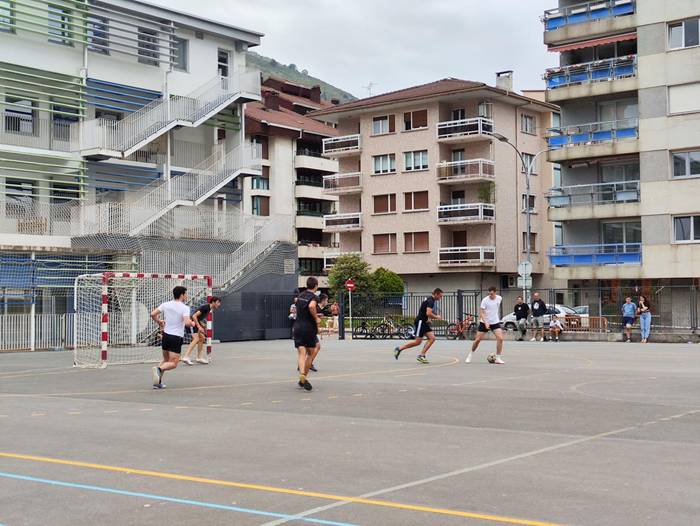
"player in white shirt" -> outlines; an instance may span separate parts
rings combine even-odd
[[[192,327],[196,324],[190,317],[190,309],[185,302],[187,301],[187,287],[177,286],[173,289],[174,300],[165,302],[151,312],[151,317],[160,327],[162,335],[162,345],[163,359],[159,366],[153,368],[153,389],[161,389],[166,387],[162,380],[165,371],[175,369],[180,361],[181,348],[183,343],[185,326]]]
[[[466,358],[465,362],[470,363],[475,352],[479,346],[482,339],[486,336],[489,331],[493,332],[496,338],[497,344],[497,351],[494,363],[501,364],[505,363],[501,358],[503,347],[503,334],[500,321],[500,306],[502,301],[502,297],[496,294],[496,287],[489,287],[489,295],[482,300],[480,307],[480,321],[477,333],[471,351]]]

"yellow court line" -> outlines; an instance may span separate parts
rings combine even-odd
[[[525,526],[562,526],[554,523],[488,514],[440,508],[358,497],[345,496],[271,486],[230,481],[139,469],[55,458],[4,452],[0,452],[0,458],[7,458],[86,468],[105,471],[122,473],[220,486],[254,490],[282,494],[286,494],[330,500],[340,502],[347,502],[387,508],[430,513],[440,515],[452,516]]]

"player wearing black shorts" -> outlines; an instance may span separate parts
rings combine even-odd
[[[470,352],[465,359],[465,363],[471,363],[473,355],[490,330],[493,332],[497,341],[497,351],[494,363],[501,364],[505,363],[501,358],[503,347],[503,332],[501,326],[499,314],[502,301],[502,297],[496,294],[497,289],[493,286],[489,288],[489,295],[483,298],[480,307],[480,321],[475,339]]]
[[[425,364],[429,363],[426,356],[427,353],[435,341],[435,337],[429,320],[438,320],[443,319],[435,313],[435,303],[443,297],[443,292],[440,288],[436,288],[430,297],[426,298],[421,304],[415,321],[413,330],[415,339],[401,346],[395,347],[394,352],[395,359],[398,359],[402,351],[420,345],[424,338],[428,338],[421,352],[417,357],[417,361]]]
[[[318,279],[310,276],[307,280],[307,289],[298,295],[296,306],[296,317],[294,321],[293,332],[294,344],[298,352],[299,386],[311,392],[312,386],[306,377],[311,367],[318,341],[318,325],[320,321],[317,313],[318,303],[317,291],[318,287]]]
[[[195,365],[189,357],[195,346],[197,347],[197,357],[196,362],[202,364],[209,364],[209,360],[204,353],[204,347],[207,337],[206,331],[207,319],[209,313],[214,311],[221,306],[221,299],[217,297],[212,297],[209,302],[201,306],[192,314],[192,319],[196,324],[188,330],[192,336],[192,340],[181,360],[188,365]]]

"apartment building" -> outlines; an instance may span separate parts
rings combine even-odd
[[[689,0],[613,0],[582,3],[561,0],[558,6],[544,13],[544,41],[550,51],[559,53],[560,66],[546,71],[547,101],[561,106],[561,123],[548,133],[549,161],[560,165],[560,181],[549,193],[548,217],[556,224],[558,235],[549,257],[557,278],[566,279],[571,286],[629,286],[691,284],[700,269],[700,80],[700,2]]]
[[[517,265],[526,258],[526,206],[532,210],[531,245],[536,287],[546,282],[546,250],[552,239],[552,228],[546,221],[544,196],[552,181],[552,168],[540,155],[536,160],[529,201],[526,192],[526,179],[514,145],[528,160],[546,148],[545,134],[557,106],[512,91],[512,72],[502,72],[495,87],[481,83],[449,78],[312,112],[313,117],[337,124],[339,136],[323,140],[324,155],[339,160],[339,172],[324,177],[324,193],[339,196],[338,213],[324,216],[325,231],[340,235],[340,250],[327,253],[326,264],[329,268],[338,254],[359,253],[375,267],[385,267],[401,274],[409,291],[427,291],[439,286],[447,290],[475,288],[492,285],[516,288]]]
[[[262,175],[243,180],[243,211],[257,216],[284,215],[294,218],[294,230],[290,233],[298,248],[299,287],[305,287],[308,275],[318,276],[322,288],[327,287],[327,278],[324,274],[324,251],[337,247],[337,235],[323,232],[323,216],[335,212],[338,197],[322,192],[323,176],[338,172],[338,162],[322,157],[322,139],[337,136],[335,128],[307,116],[309,112],[333,106],[332,102],[322,100],[320,86],[306,87],[281,79],[270,77],[262,82],[262,101],[247,104],[245,127],[247,137],[262,159]]]

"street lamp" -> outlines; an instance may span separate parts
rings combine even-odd
[[[541,150],[534,155],[529,162],[526,162],[520,150],[505,136],[499,133],[494,133],[491,135],[500,142],[506,143],[514,149],[521,161],[522,167],[524,168],[526,177],[526,200],[525,204],[526,210],[526,261],[531,264],[531,207],[529,206],[530,188],[530,180],[537,157],[553,149],[551,147]],[[523,287],[524,291],[527,287]]]

